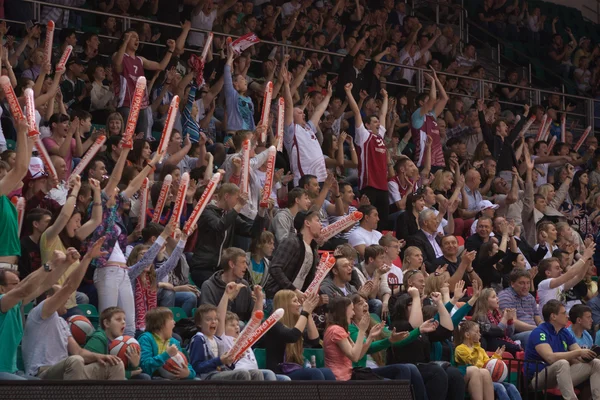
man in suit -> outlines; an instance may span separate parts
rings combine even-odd
[[[440,244],[440,239],[437,234],[437,230],[438,222],[437,217],[434,211],[430,209],[425,209],[419,214],[418,221],[421,228],[417,233],[407,238],[407,246],[415,246],[421,249],[423,256],[423,260],[425,264],[427,272],[431,273],[435,272],[438,266],[436,263],[436,258],[444,256]]]
[[[388,23],[392,25],[392,27],[402,27],[404,23],[404,19],[406,16],[406,4],[404,0],[396,0],[395,2],[394,9],[389,13],[388,18]]]

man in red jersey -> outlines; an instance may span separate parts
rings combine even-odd
[[[139,36],[135,30],[131,29],[124,32],[117,52],[112,56],[113,74],[113,83],[115,91],[115,96],[118,100],[117,109],[126,121],[127,120],[133,99],[136,85],[138,78],[144,75],[144,69],[151,71],[163,70],[167,67],[170,61],[176,45],[175,41],[170,38],[167,42],[167,51],[163,59],[160,63],[135,55],[139,45]],[[147,91],[145,90],[142,100],[135,133],[144,132],[147,138],[150,133],[148,123],[149,119],[147,113],[152,111],[148,110],[149,103]]]
[[[411,129],[413,141],[416,145],[415,153],[416,157],[415,161],[418,167],[422,167],[424,163],[426,142],[429,135],[432,139],[431,150],[431,169],[434,174],[439,169],[445,168],[445,161],[442,146],[442,139],[437,123],[437,118],[443,111],[448,100],[448,97],[443,86],[436,75],[436,71],[432,69],[432,75],[425,74],[425,76],[430,82],[430,89],[429,94],[423,93],[417,96],[415,100],[416,105],[419,107],[411,116]],[[437,90],[440,90],[440,99],[437,98]]]
[[[387,224],[389,209],[387,175],[387,149],[384,141],[385,131],[385,122],[388,106],[388,94],[385,89],[381,89],[382,101],[379,116],[373,115],[367,117],[364,123],[358,106],[352,94],[353,83],[349,83],[344,86],[348,102],[355,118],[355,143],[359,150],[358,155],[359,191],[368,197],[372,205],[376,207],[380,217],[378,229],[382,230]]]

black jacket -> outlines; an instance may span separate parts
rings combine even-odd
[[[319,261],[317,250],[317,245],[315,241],[310,244],[313,252],[313,261],[311,269],[306,277],[303,288],[297,288],[292,284],[301,269],[306,255],[306,251],[302,235],[299,234],[286,237],[278,246],[273,255],[269,271],[270,275],[265,286],[266,297],[270,299],[273,298],[276,292],[283,289],[296,290],[304,291],[313,280],[316,268]]]
[[[423,260],[426,267],[427,273],[434,273],[438,266],[436,262],[437,258],[434,250],[429,241],[422,230],[420,230],[414,234],[410,236],[406,239],[406,249],[410,246],[415,246],[420,248],[422,252],[423,256]],[[436,234],[436,240],[439,246],[440,242],[439,237]]]
[[[227,212],[214,205],[208,205],[198,220],[198,237],[194,253],[190,261],[190,270],[207,270],[215,271],[219,269],[220,257],[223,250],[232,246],[234,235],[250,237],[257,237],[263,229],[265,219],[257,214],[253,223],[241,217],[234,209]]]

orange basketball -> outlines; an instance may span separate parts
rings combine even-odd
[[[502,360],[498,359],[491,359],[483,366],[490,372],[493,382],[503,382],[506,378],[508,374],[508,369],[506,365]]]
[[[178,354],[168,359],[159,370],[159,374],[163,377],[169,379],[175,379],[175,375],[177,372],[178,368],[184,367],[187,368],[188,364],[186,357],[182,352],[178,352]]]
[[[73,337],[80,346],[84,346],[86,344],[87,338],[93,334],[95,330],[91,322],[84,316],[78,315],[74,315],[69,317],[67,321]]]
[[[126,355],[129,347],[132,346],[140,351],[140,346],[137,340],[130,336],[121,336],[114,339],[109,345],[109,354],[119,357],[127,369],[128,365],[128,359]]]

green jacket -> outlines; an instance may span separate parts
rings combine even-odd
[[[103,330],[99,329],[88,339],[84,348],[89,351],[95,353],[109,355],[108,346],[108,339],[105,332]],[[140,368],[139,366],[133,367],[129,364],[125,372],[126,379],[131,379],[131,372]]]
[[[391,346],[398,347],[403,347],[407,345],[418,338],[420,334],[419,328],[414,328],[409,334],[409,336],[402,340],[393,344],[387,338],[373,342],[371,344],[368,349],[367,354],[371,354],[379,352],[386,349]],[[350,338],[355,342],[358,336],[359,328],[354,324],[350,324],[348,328],[349,332]],[[354,367],[366,367],[367,355],[366,355],[357,362],[352,365]],[[388,334],[392,334],[387,328],[383,331]],[[366,341],[366,337],[364,340]]]

